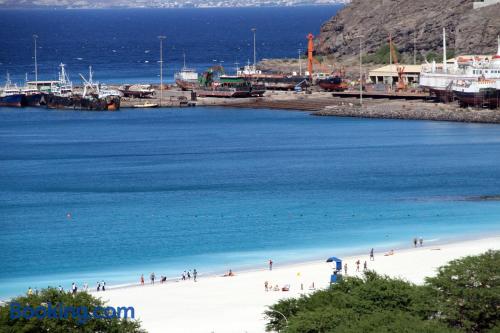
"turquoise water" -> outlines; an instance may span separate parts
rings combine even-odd
[[[111,283],[137,282],[141,273],[155,271],[157,275],[178,276],[183,270],[195,268],[201,273],[266,266],[266,259],[273,258],[276,264],[362,251],[407,245],[414,236],[421,236],[428,241],[499,232],[500,202],[470,199],[482,195],[494,195],[500,193],[500,131],[498,126],[436,122],[314,117],[302,112],[214,108],[147,110],[125,110],[118,112],[71,112],[37,109],[0,109],[0,298],[16,295],[30,287],[88,282],[92,287],[99,278]]]

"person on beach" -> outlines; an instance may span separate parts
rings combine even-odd
[[[185,272],[182,273],[182,278],[181,278],[183,281],[186,280]]]
[[[83,291],[86,292],[88,291],[88,285],[89,284],[85,283],[83,285]]]
[[[424,246],[423,245],[423,238],[421,237],[420,236],[419,241],[420,247]]]
[[[273,262],[270,258],[269,261],[269,270],[272,270]]]
[[[71,289],[73,295],[75,295],[77,291],[77,287],[75,283],[73,281]]]
[[[344,265],[344,272],[346,276],[348,273],[348,267],[346,262]]]
[[[39,294],[39,292],[37,288],[35,286],[34,291],[34,293],[37,297]]]
[[[364,261],[363,271],[367,271],[368,267],[367,269],[367,261]]]
[[[64,290],[62,286],[60,284],[58,287],[59,292],[62,293],[64,292]]]
[[[360,270],[360,262],[359,258],[356,262],[356,272],[359,272]]]
[[[102,291],[105,291],[105,284],[106,284],[104,280],[103,280],[101,284],[102,284]]]
[[[195,269],[193,269],[193,276],[194,282],[197,282],[197,270]]]
[[[189,270],[187,273],[187,277],[189,281],[191,279],[191,275]]]
[[[374,250],[375,249],[371,248],[370,253],[370,261],[374,261]]]
[[[33,289],[32,291],[31,287],[29,287],[27,292],[28,296],[34,295],[33,294]]]
[[[151,285],[152,283],[154,286],[155,274],[153,271],[150,276]]]
[[[265,281],[264,286],[265,286],[265,290],[267,293],[269,289],[269,285],[268,281]]]
[[[96,287],[97,292],[99,292],[101,288],[101,286],[100,282],[97,282],[97,289]]]
[[[140,281],[141,285],[144,285],[144,277],[142,273],[141,276]]]
[[[415,249],[417,246],[417,238],[414,238],[413,241]]]

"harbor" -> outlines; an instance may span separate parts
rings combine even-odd
[[[442,64],[434,60],[421,65],[407,65],[399,63],[395,46],[390,35],[388,44],[390,65],[371,69],[368,75],[364,75],[361,54],[360,58],[359,77],[354,76],[353,71],[346,72],[340,64],[329,72],[325,70],[325,65],[315,58],[314,35],[307,34],[307,52],[303,72],[299,57],[299,70],[286,72],[270,69],[260,70],[256,55],[256,39],[253,40],[253,64],[249,60],[244,67],[236,67],[233,74],[219,64],[210,67],[200,74],[194,69],[187,67],[185,53],[183,66],[174,76],[174,83],[163,83],[163,46],[164,38],[160,38],[160,84],[145,83],[139,84],[127,83],[110,85],[94,82],[91,65],[87,76],[79,74],[81,85],[73,85],[66,71],[66,66],[61,63],[57,81],[39,81],[37,73],[38,64],[35,52],[35,81],[26,81],[22,88],[11,82],[8,72],[5,84],[0,94],[0,106],[13,107],[29,106],[71,110],[106,111],[115,111],[121,108],[136,108],[214,106],[224,106],[319,111],[323,115],[339,115],[355,117],[367,117],[422,119],[435,119],[457,121],[497,122],[495,112],[483,113],[479,116],[472,116],[461,109],[494,110],[500,107],[500,36],[497,41],[497,53],[488,55],[458,56],[452,59],[446,57],[446,32],[443,28],[442,37],[443,49]],[[397,114],[387,111],[397,105],[402,107]],[[408,111],[413,108],[427,111],[414,114]],[[416,103],[400,103],[396,101],[416,101]]]

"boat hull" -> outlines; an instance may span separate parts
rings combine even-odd
[[[37,107],[40,106],[44,106],[47,104],[46,99],[46,94],[40,93],[35,93],[37,94],[33,94],[25,95],[23,98],[23,104],[27,106]]]
[[[252,92],[250,89],[246,90],[234,90],[230,89],[226,90],[218,89],[200,89],[196,90],[197,95],[201,97],[208,97],[231,98],[245,98],[250,97],[252,96]]]
[[[13,94],[15,95],[10,95],[2,97],[0,97],[0,106],[7,107],[21,107],[25,106],[24,101],[24,94]]]
[[[120,97],[116,96],[111,96],[104,98],[86,98],[79,96],[63,97],[65,96],[48,95],[47,100],[47,107],[54,109],[69,109],[78,110],[101,111],[112,111],[119,110],[120,106]]]
[[[440,89],[430,88],[429,91],[430,96],[434,98],[436,101],[444,103],[450,103],[454,101],[454,95],[453,91],[444,89]]]
[[[454,91],[454,93],[459,102],[460,106],[465,107],[471,106],[474,107],[485,107],[493,109],[500,107],[500,90],[496,89],[482,89],[478,92],[470,92]]]
[[[323,90],[333,92],[342,92],[347,90],[348,88],[347,84],[343,81],[341,77],[335,76],[337,77],[332,77],[327,79],[323,79],[318,81],[318,84]]]
[[[199,88],[199,84],[198,82],[194,82],[183,80],[177,79],[176,82],[177,86],[181,88],[183,91],[187,91],[194,90],[197,88]]]

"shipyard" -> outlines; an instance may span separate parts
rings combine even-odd
[[[183,67],[175,73],[173,82],[164,82],[163,67],[168,61],[163,56],[165,37],[160,35],[159,83],[135,83],[105,84],[94,81],[94,75],[91,65],[87,75],[79,73],[79,84],[73,84],[63,63],[59,65],[58,80],[44,81],[38,78],[36,46],[38,36],[33,35],[34,51],[35,80],[25,80],[24,87],[12,82],[7,72],[4,86],[0,89],[0,107],[38,107],[54,109],[100,111],[114,111],[127,108],[186,107],[201,106],[223,106],[257,108],[270,108],[309,111],[324,115],[413,119],[433,119],[470,122],[498,122],[495,111],[485,113],[480,110],[498,110],[500,103],[500,37],[497,37],[496,49],[489,54],[447,56],[446,28],[442,28],[442,57],[418,64],[414,55],[413,64],[402,63],[391,32],[387,37],[387,65],[378,67],[372,63],[363,64],[364,58],[362,40],[365,36],[359,36],[359,63],[355,66],[346,66],[341,62],[324,62],[316,57],[316,40],[312,33],[305,34],[306,51],[298,53],[298,60],[283,67],[266,60],[257,62],[256,28],[248,32],[253,34],[253,61],[248,60],[246,65],[229,69],[218,63],[200,73],[187,65],[185,52],[183,56]],[[393,111],[399,107],[398,113]]]

